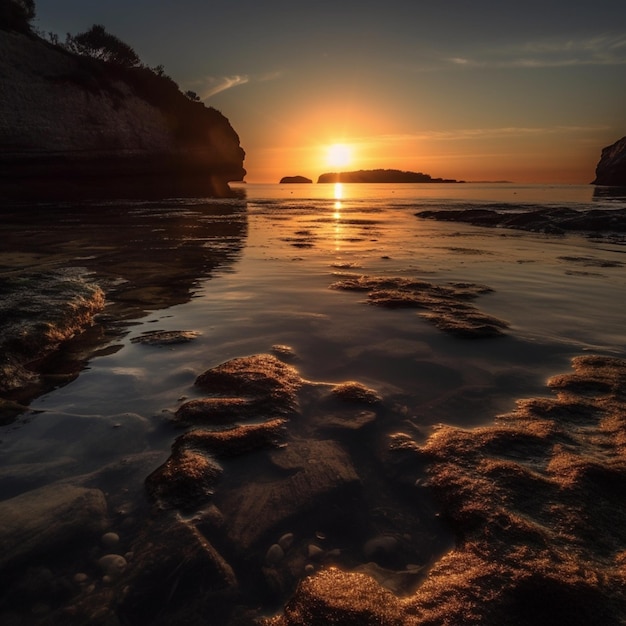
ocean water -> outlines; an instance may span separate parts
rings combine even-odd
[[[512,411],[518,399],[551,396],[546,379],[570,370],[572,357],[593,354],[625,359],[626,245],[621,237],[583,233],[556,235],[420,219],[417,211],[492,207],[511,212],[527,212],[548,206],[587,210],[626,208],[626,192],[588,186],[523,186],[508,184],[402,185],[237,185],[232,199],[176,199],[161,201],[22,206],[4,211],[0,270],[5,273],[64,267],[85,268],[85,278],[103,284],[110,302],[86,335],[75,338],[45,364],[46,374],[73,373],[30,401],[28,411],[0,430],[0,499],[4,501],[57,482],[98,487],[108,500],[108,530],[117,533],[129,553],[151,511],[142,480],[169,457],[171,444],[180,433],[168,420],[184,401],[203,396],[193,383],[200,373],[234,358],[271,353],[285,353],[302,378],[315,384],[358,381],[384,398],[374,427],[359,432],[358,444],[300,423],[291,435],[335,441],[348,450],[364,491],[357,540],[330,529],[318,533],[341,554],[336,563],[347,571],[367,562],[363,546],[382,536],[408,536],[408,562],[391,563],[396,570],[415,564],[427,569],[453,545],[453,531],[442,521],[436,500],[417,513],[405,496],[386,490],[380,451],[393,433],[406,433],[421,446],[440,425],[470,429],[493,424],[495,416]],[[116,602],[95,563],[103,551],[97,542],[69,542],[22,557],[11,576],[25,582],[28,571],[45,571],[45,580],[17,599],[4,597],[0,614],[19,623],[55,623],[69,606],[85,607],[85,585],[74,582],[76,574],[87,573],[94,604],[115,612]],[[466,339],[440,329],[417,308],[371,306],[366,292],[329,288],[336,282],[355,276],[424,281],[436,286],[473,283],[491,288],[471,301],[476,310],[508,324],[500,336]],[[300,575],[292,572],[262,593],[256,578],[243,584],[241,605],[277,608],[292,593]],[[261,580],[266,544],[253,545],[246,554],[220,543],[235,572],[255,567]],[[243,481],[271,479],[245,460],[226,468],[226,484],[235,491]],[[139,340],[153,331],[194,331],[195,338],[185,344],[149,345]],[[279,529],[303,536],[309,531],[286,519]],[[217,509],[229,502],[217,489]],[[134,469],[120,477],[120,463]]]

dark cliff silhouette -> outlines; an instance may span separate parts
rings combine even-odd
[[[611,186],[622,186],[626,187],[626,135],[613,144],[604,148],[602,151],[600,160],[596,168],[596,177],[592,184]]]
[[[230,195],[228,182],[242,180],[245,174],[243,167],[244,153],[237,134],[225,116],[182,93],[174,81],[162,73],[140,66],[127,66],[77,54],[29,33],[0,28],[0,71],[3,93],[0,103],[0,191],[5,198],[146,197]]]

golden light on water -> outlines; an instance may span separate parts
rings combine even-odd
[[[334,186],[334,197],[335,201],[334,206],[335,211],[334,212],[333,217],[336,221],[341,218],[341,214],[343,194],[343,184],[338,182]]]

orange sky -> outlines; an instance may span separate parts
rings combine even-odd
[[[495,0],[416,2],[405,0],[305,0],[301,2],[241,0],[217,3],[183,0],[177,2],[38,0],[36,27],[45,32],[78,33],[98,22],[133,47],[147,66],[161,65],[183,90],[194,90],[206,105],[218,109],[230,120],[246,152],[247,182],[275,183],[286,175],[303,175],[315,180],[330,169],[325,157],[329,144],[351,144],[354,159],[345,169],[395,168],[462,180],[509,180],[522,183],[590,183],[602,148],[626,135],[626,15],[624,0],[562,3],[530,0],[518,4]]]

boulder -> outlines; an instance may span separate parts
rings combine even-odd
[[[220,492],[218,505],[229,522],[228,534],[234,545],[244,552],[273,533],[279,533],[279,528],[285,528],[296,519],[305,520],[308,525],[320,524],[325,517],[338,516],[333,504],[346,508],[344,514],[349,514],[351,498],[359,488],[359,478],[348,456],[337,443],[330,440],[317,441],[305,440],[292,442],[284,448],[274,451],[270,455],[274,468],[284,476],[271,481],[250,482],[227,492]]]
[[[107,505],[103,493],[98,489],[89,489],[58,483],[53,484],[30,491],[0,503],[0,544],[3,548],[0,554],[0,571],[19,562],[25,562],[37,555],[63,549],[67,545],[73,545],[82,536],[95,536],[102,533],[106,527]]]
[[[606,147],[602,150],[601,157],[596,168],[596,177],[592,184],[598,185],[615,186],[626,186],[626,136],[611,145]]]

